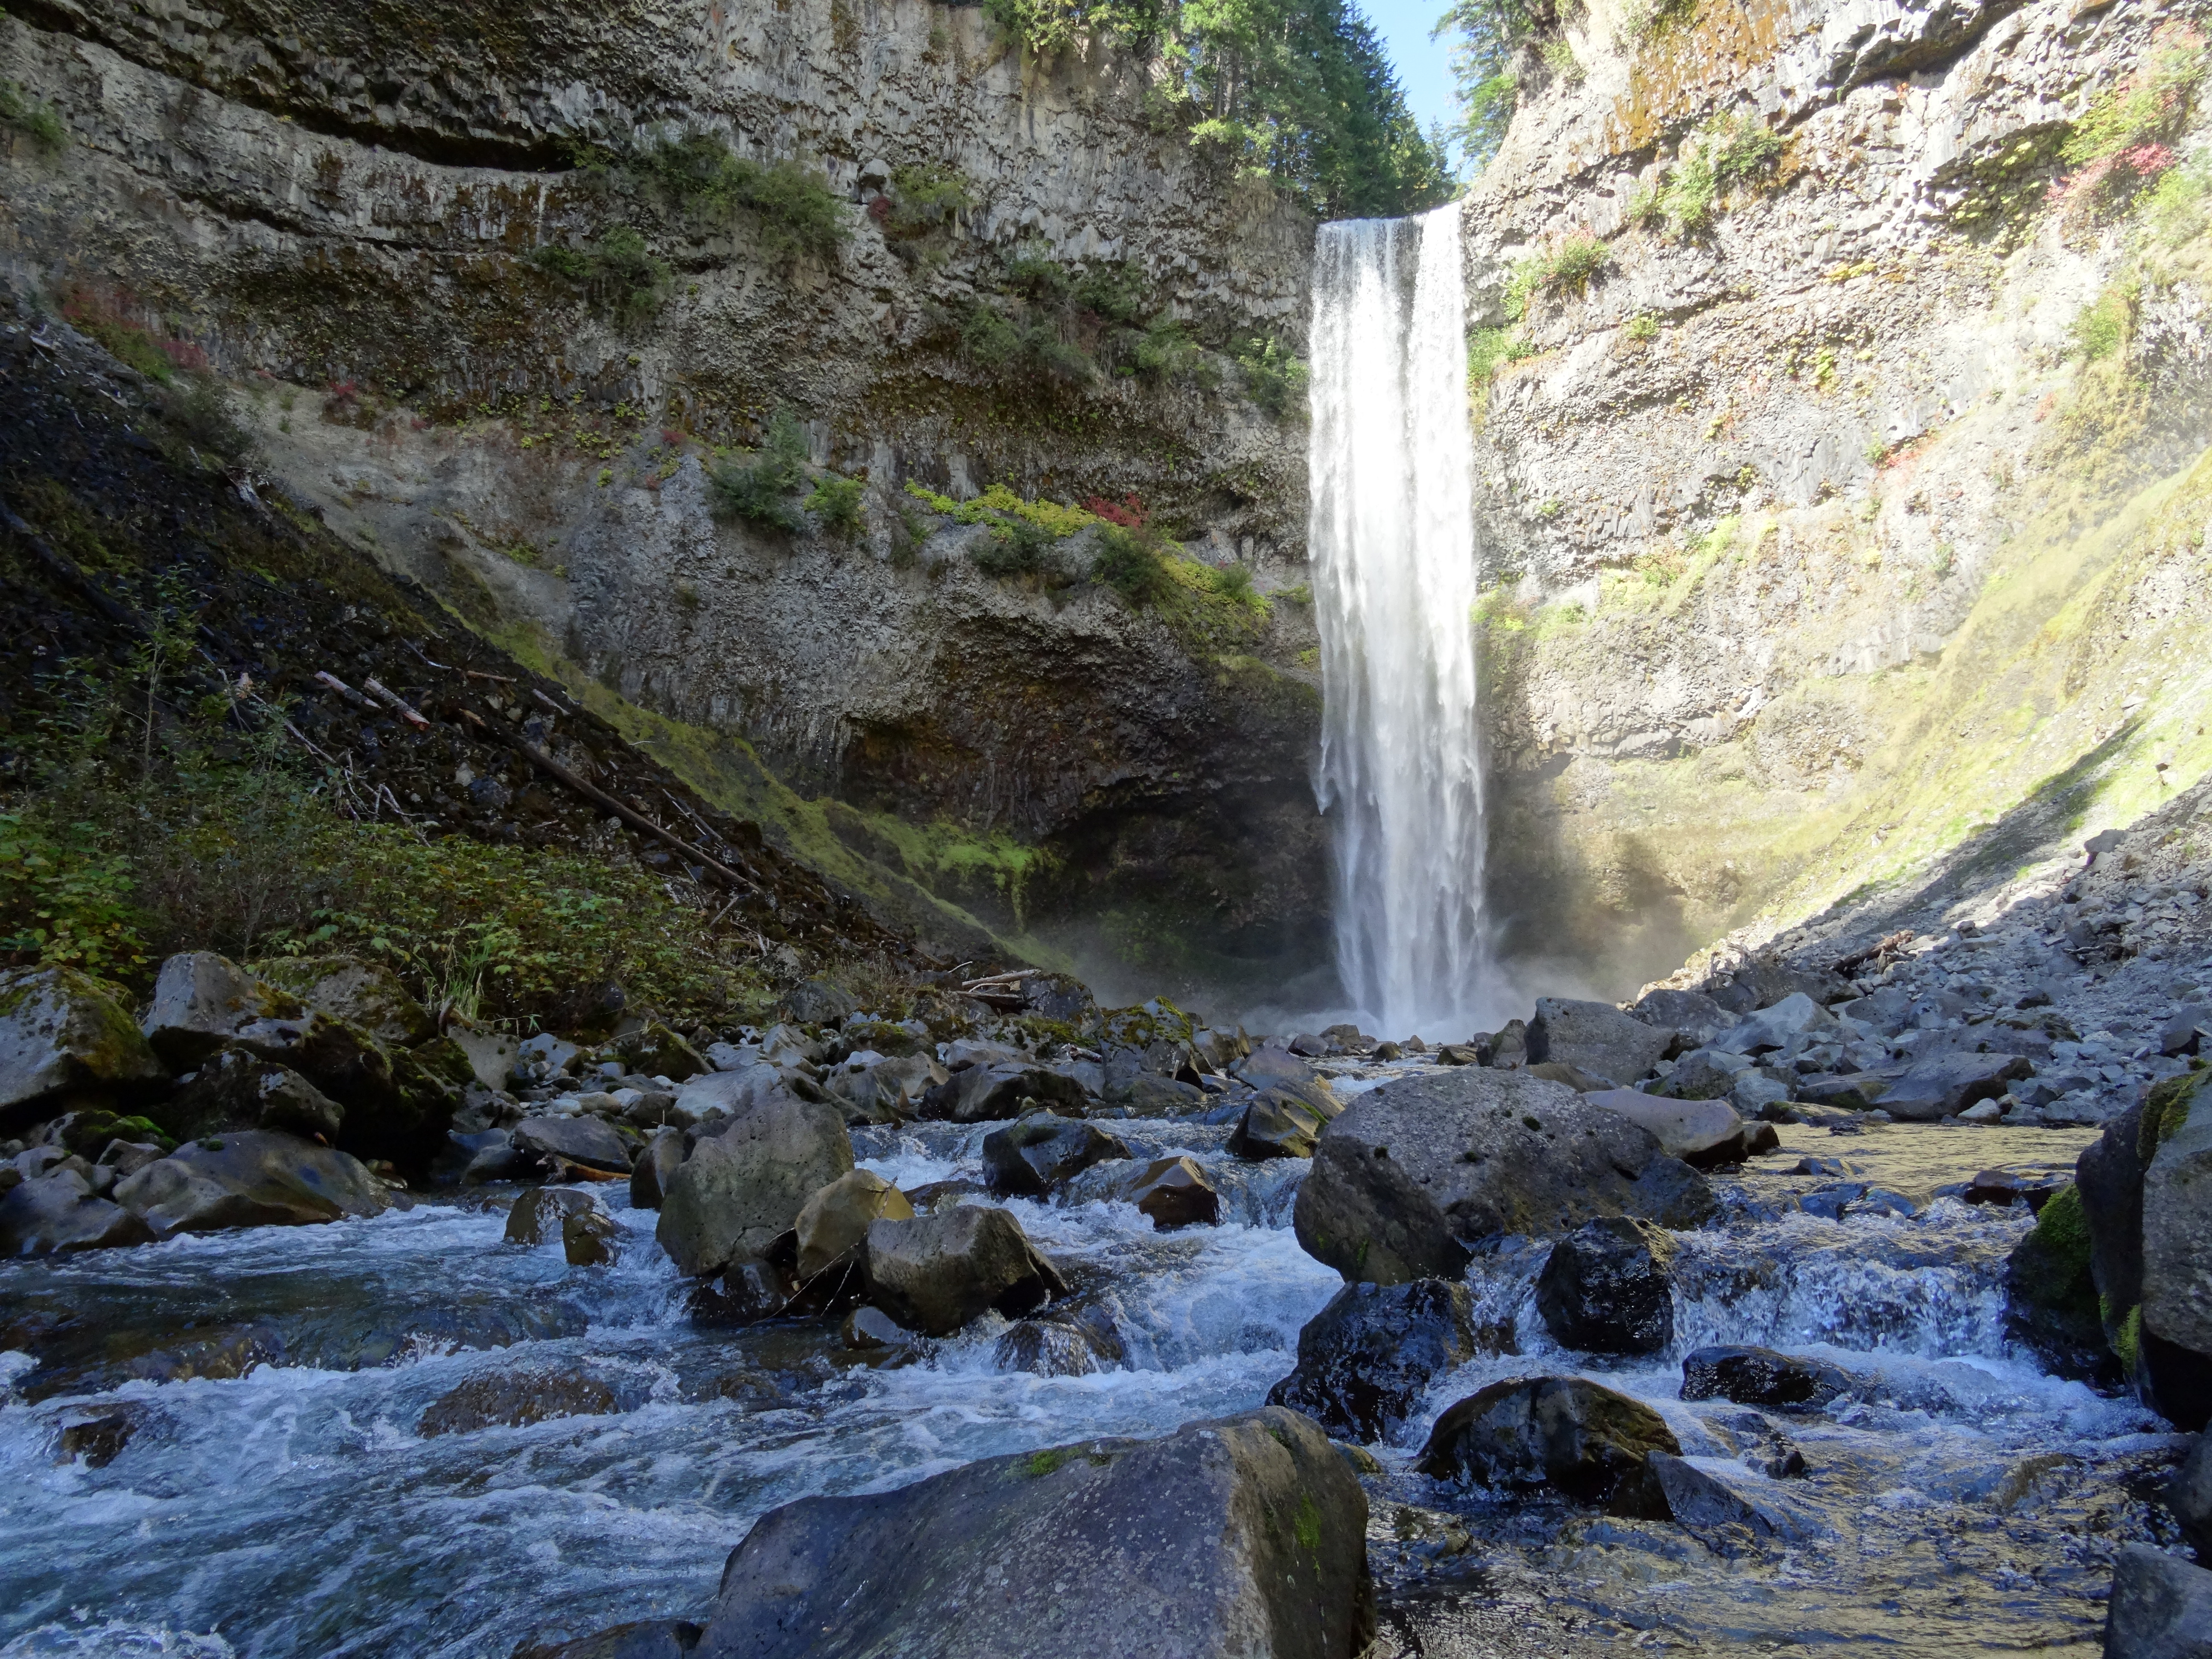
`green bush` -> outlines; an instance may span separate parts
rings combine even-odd
[[[1584,233],[1572,233],[1564,239],[1549,258],[1547,278],[1549,286],[1581,291],[1611,263],[1611,251],[1601,240]]]
[[[528,263],[540,270],[568,281],[581,282],[591,273],[591,262],[585,254],[561,245],[544,244],[532,249],[526,258]]]
[[[546,243],[532,249],[526,257],[528,263],[550,275],[582,285],[594,307],[626,328],[650,320],[665,305],[672,274],[670,265],[652,253],[644,236],[631,226],[618,224],[609,228],[598,243],[586,252]]]
[[[690,211],[720,216],[741,210],[756,218],[761,243],[773,255],[806,253],[826,258],[834,256],[852,231],[843,200],[823,174],[789,159],[764,164],[735,155],[720,134],[692,131],[638,151],[630,164],[635,172]]]
[[[1043,569],[1054,538],[1043,526],[1026,519],[1017,517],[1006,520],[971,550],[970,559],[984,574],[1002,579],[1036,574]]]
[[[131,860],[101,824],[61,813],[0,811],[0,951],[14,961],[76,967],[102,977],[131,979],[149,961]]]
[[[1186,326],[1178,320],[1161,317],[1149,325],[1134,345],[1133,360],[1139,373],[1158,382],[1187,384],[1210,386],[1218,382],[1218,373],[1209,355],[1189,335]]]
[[[778,408],[769,422],[761,449],[750,461],[722,463],[708,469],[710,507],[718,518],[744,520],[793,533],[803,529],[805,524],[792,496],[805,481],[808,447],[803,427],[787,410]]]
[[[1487,385],[1502,364],[1522,360],[1533,354],[1533,349],[1520,339],[1517,330],[1507,328],[1483,328],[1474,331],[1468,337],[1468,374],[1470,384],[1479,386]]]
[[[1151,308],[1150,285],[1139,265],[1133,259],[1116,265],[1100,266],[1086,272],[1075,284],[1073,297],[1078,304],[1109,323],[1127,326],[1139,323]]]
[[[1092,361],[1077,346],[1064,340],[1049,320],[1018,321],[981,301],[970,304],[960,331],[961,346],[969,362],[1004,379],[1024,373],[1055,381],[1078,383],[1089,380],[1093,373]]]
[[[2131,284],[2121,283],[2108,289],[2079,314],[2070,329],[2076,349],[2086,361],[2093,362],[2118,352],[2124,346],[2133,319],[2137,291]]]
[[[817,514],[826,529],[841,537],[851,537],[862,528],[864,487],[860,481],[825,473],[802,504],[805,509]]]
[[[1308,365],[1272,337],[1255,337],[1237,349],[1235,357],[1243,374],[1247,393],[1253,402],[1272,416],[1279,419],[1302,405],[1308,380]]]
[[[1717,117],[1692,133],[1684,144],[1677,162],[1655,182],[1640,185],[1629,203],[1630,218],[1646,226],[1668,221],[1679,234],[1694,235],[1708,228],[1723,198],[1733,190],[1754,188],[1770,174],[1784,148],[1784,140],[1754,115],[1739,112]]]
[[[960,170],[947,165],[931,163],[897,167],[891,173],[887,206],[881,214],[884,234],[892,240],[912,240],[951,228],[959,214],[975,204],[977,198],[972,184]]]
[[[1213,568],[1212,580],[1214,592],[1222,597],[1263,613],[1267,609],[1267,601],[1254,586],[1250,569],[1241,562],[1233,562]]]
[[[1094,557],[1091,571],[1094,579],[1114,589],[1133,607],[1142,608],[1167,596],[1172,580],[1161,553],[1138,533],[1110,524],[1101,527],[1099,552]]]
[[[19,84],[10,81],[0,81],[0,124],[15,128],[27,135],[39,149],[52,153],[66,148],[70,135],[66,125],[54,106],[32,98]]]
[[[221,381],[210,374],[193,377],[183,392],[169,395],[164,412],[171,426],[193,447],[228,461],[237,461],[254,448],[254,436],[239,420],[230,394]]]

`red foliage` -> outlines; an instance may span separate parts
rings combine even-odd
[[[2145,179],[2152,178],[2171,167],[2179,160],[2174,151],[2164,143],[2153,142],[2135,146],[2121,152],[2115,161]]]
[[[1085,509],[1097,517],[1125,528],[1134,530],[1143,527],[1148,512],[1139,496],[1131,492],[1119,506],[1098,495],[1089,496],[1084,503]]]
[[[893,207],[890,199],[887,195],[878,194],[870,200],[866,209],[868,216],[879,226],[888,222]]]
[[[664,445],[672,448],[678,446],[684,441],[684,434],[675,428],[664,428],[660,434]]]

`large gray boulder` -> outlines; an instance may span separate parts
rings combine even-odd
[[[984,1138],[982,1153],[990,1183],[996,1192],[1037,1197],[1104,1158],[1130,1158],[1130,1148],[1118,1138],[1085,1121],[1044,1112],[1030,1114],[1007,1127],[993,1131]]]
[[[1365,1557],[1366,1500],[1348,1466],[1315,1424],[1296,1413],[1270,1407],[1245,1417],[1191,1424],[1157,1441],[1106,1440],[982,1461],[887,1493],[803,1499],[763,1516],[729,1559],[697,1659],[1354,1659],[1373,1638],[1372,1596]]]
[[[1280,1158],[1311,1158],[1322,1129],[1335,1114],[1325,1115],[1304,1100],[1285,1089],[1270,1088],[1252,1098],[1227,1143],[1227,1150],[1237,1158],[1255,1161]]]
[[[2184,1428],[2203,1429],[2212,1417],[2212,1087],[2194,1086],[2163,1097],[2156,1118],[2146,1123],[2155,1147],[2144,1172],[2142,1195],[2142,1279],[2140,1362],[2158,1409]]]
[[[258,979],[228,958],[210,951],[191,951],[168,957],[159,969],[152,1002],[141,1030],[154,1051],[178,1070],[190,1069],[256,1023],[304,1018],[308,1010],[298,996]]]
[[[662,1206],[665,1194],[685,1158],[684,1135],[682,1130],[672,1127],[661,1129],[652,1135],[633,1164],[629,1187],[632,1206],[636,1208],[658,1211]]]
[[[65,1169],[19,1183],[0,1198],[0,1257],[36,1256],[153,1243],[156,1236],[143,1220],[124,1207],[93,1194],[89,1184],[76,1169]]]
[[[932,1335],[951,1335],[990,1308],[1012,1318],[1032,1311],[1068,1289],[1054,1267],[1033,1248],[1014,1216],[1002,1208],[963,1205],[945,1212],[902,1219],[884,1217],[869,1224],[865,1239],[869,1300],[907,1328]]]
[[[1879,1095],[1880,1108],[1899,1121],[1935,1121],[1951,1117],[1979,1101],[2000,1097],[2012,1081],[2029,1076],[2033,1067],[2026,1059],[2012,1054],[1952,1052],[1937,1054],[1916,1061]]]
[[[1584,1101],[1620,1115],[1653,1135],[1664,1153],[1700,1167],[1742,1157],[1747,1145],[1745,1122],[1728,1101],[1717,1099],[1671,1099],[1626,1088],[1587,1093]]]
[[[2212,1659],[2212,1573],[2145,1545],[2126,1545],[2118,1553],[2109,1601],[2104,1659]]]
[[[1433,1377],[1472,1358],[1478,1349],[1470,1291],[1465,1285],[1430,1278],[1385,1287],[1364,1282],[1348,1284],[1300,1331],[1297,1368],[1272,1389],[1267,1401],[1312,1416],[1330,1433],[1362,1441],[1382,1440],[1402,1425]]]
[[[1793,1039],[1816,1036],[1838,1029],[1835,1016],[1803,991],[1792,993],[1743,1019],[1741,1023],[1710,1039],[1710,1045],[1730,1053],[1753,1055],[1790,1046]]]
[[[617,1175],[629,1174],[633,1160],[623,1140],[605,1121],[592,1114],[580,1112],[572,1115],[544,1115],[526,1116],[510,1131],[514,1147],[556,1166],[563,1164]]]
[[[1091,1103],[1091,1097],[1075,1079],[1040,1066],[994,1064],[971,1066],[953,1073],[946,1082],[926,1091],[917,1108],[921,1117],[967,1123],[1014,1118],[1039,1107],[1079,1115]]]
[[[50,1102],[76,1090],[100,1090],[135,1096],[160,1083],[167,1073],[121,1004],[105,984],[68,968],[51,968],[0,973],[0,1130],[35,1121]]]
[[[144,1220],[159,1237],[268,1225],[309,1224],[383,1214],[394,1202],[391,1191],[356,1158],[341,1151],[270,1131],[250,1130],[194,1142],[116,1183],[114,1200]]]
[[[1296,1201],[1293,1223],[1302,1247],[1350,1279],[1390,1284],[1425,1277],[1460,1279],[1480,1240],[1509,1234],[1554,1237],[1601,1215],[1637,1215],[1671,1226],[1695,1225],[1711,1213],[1715,1201],[1702,1176],[1663,1154],[1653,1136],[1619,1115],[1592,1105],[1569,1087],[1514,1072],[1471,1066],[1391,1082],[1365,1094],[1323,1132]]]
[[[1671,1510],[1649,1458],[1657,1452],[1679,1455],[1681,1448],[1658,1413],[1626,1395],[1577,1377],[1537,1377],[1496,1382],[1446,1409],[1432,1429],[1419,1468],[1431,1478],[1467,1480],[1488,1486],[1519,1489],[1549,1487],[1577,1502],[1601,1506],[1615,1515],[1667,1519]]]
[[[665,1190],[655,1236],[682,1273],[694,1277],[718,1273],[733,1263],[762,1257],[775,1237],[792,1229],[806,1199],[854,1167],[851,1143],[841,1115],[834,1108],[782,1095],[770,1097],[735,1118],[721,1133],[700,1139]]]
[[[896,1187],[872,1171],[854,1168],[813,1194],[801,1208],[795,1221],[796,1271],[801,1281],[807,1281],[842,1265],[860,1269],[870,1226],[878,1219],[908,1220],[915,1218],[912,1205]]]
[[[1607,1003],[1542,997],[1536,1004],[1535,1017],[1528,1028],[1527,1051],[1530,1064],[1565,1064],[1620,1087],[1648,1076],[1674,1040],[1673,1031],[1656,1028]]]
[[[1653,1027],[1674,1033],[1674,1046],[1679,1049],[1704,1046],[1722,1031],[1737,1024],[1737,1018],[1713,999],[1698,992],[1662,988],[1644,994],[1626,1012]]]

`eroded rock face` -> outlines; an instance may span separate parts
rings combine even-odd
[[[769,1097],[734,1119],[721,1133],[701,1139],[667,1187],[655,1235],[681,1272],[694,1276],[714,1274],[738,1261],[761,1255],[777,1236],[791,1229],[808,1197],[853,1168],[852,1146],[841,1116],[832,1108],[783,1096]]]
[[[1297,1369],[1272,1389],[1268,1402],[1309,1414],[1332,1434],[1374,1442],[1395,1432],[1435,1376],[1474,1357],[1477,1343],[1470,1294],[1466,1285],[1427,1278],[1387,1287],[1360,1281],[1346,1285],[1299,1333]]]
[[[1192,1424],[1158,1441],[1103,1441],[981,1462],[894,1492],[854,1498],[804,1499],[765,1515],[731,1558],[699,1653],[705,1659],[854,1659],[889,1653],[1022,1654],[1028,1659],[1092,1659],[1139,1650],[1161,1659],[1209,1659],[1226,1654],[1269,1655],[1277,1659],[1354,1659],[1374,1633],[1364,1544],[1367,1503],[1348,1467],[1310,1419],[1272,1407],[1248,1417]]]
[[[1438,1419],[1425,1448],[1420,1468],[1436,1479],[1469,1479],[1484,1485],[1512,1488],[1548,1486],[1571,1498],[1625,1516],[1665,1518],[1670,1514],[1664,1492],[1648,1460],[1654,1451],[1680,1455],[1680,1447],[1657,1413],[1624,1395],[1579,1378],[1545,1377],[1495,1383],[1448,1408]]]
[[[1365,1094],[1323,1132],[1296,1202],[1293,1222],[1302,1247],[1350,1279],[1391,1284],[1423,1277],[1459,1278],[1475,1241],[1510,1233],[1553,1237],[1600,1215],[1642,1215],[1670,1225],[1696,1224],[1695,1212],[1713,1203],[1701,1176],[1662,1154],[1652,1136],[1616,1114],[1588,1105],[1572,1089],[1521,1073],[1469,1066],[1441,1074],[1395,1080]]]
[[[1012,1317],[1030,1312],[1067,1289],[1057,1271],[1033,1247],[1013,1215],[1000,1208],[964,1205],[945,1212],[904,1219],[878,1218],[866,1231],[868,1299],[908,1328],[933,1335],[950,1335],[989,1308]]]
[[[167,1077],[166,1069],[109,988],[76,970],[55,968],[0,973],[0,1128],[31,1121],[48,1102],[74,1089],[106,1087],[129,1095],[142,1092]]]

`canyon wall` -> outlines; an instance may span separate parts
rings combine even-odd
[[[1478,615],[1491,701],[1493,890],[1512,945],[1620,995],[1733,930],[1747,941],[1839,899],[1978,863],[2014,866],[2153,808],[2205,772],[2207,436],[2212,436],[2199,35],[2181,9],[2087,3],[1968,6],[1709,0],[1656,17],[1600,1],[1525,67],[1524,100],[1501,153],[1466,201],[1486,591]]]
[[[1218,980],[1324,956],[1324,855],[1307,775],[1319,704],[1310,614],[1297,599],[1218,602],[1193,574],[1239,564],[1261,594],[1298,583],[1304,475],[1300,402],[1238,361],[1299,349],[1311,221],[1266,183],[1242,177],[1152,96],[1152,71],[1103,50],[1042,63],[998,41],[975,9],[823,0],[630,6],[584,15],[555,6],[82,5],[57,0],[0,19],[0,73],[67,124],[58,151],[9,131],[0,255],[78,322],[208,362],[246,391],[263,471],[468,618],[642,724],[727,799],[858,890],[954,940],[979,920],[1030,950]],[[912,495],[915,483],[947,506],[1000,484],[1019,501],[1132,502],[1192,550],[1170,605],[1137,606],[1084,577],[1098,532],[1078,532],[1029,575],[988,575],[971,556],[1012,520],[963,524]],[[757,442],[779,410],[801,420],[812,465],[866,483],[865,513],[849,534],[715,517],[707,475]],[[766,207],[694,198],[651,171],[665,143],[702,133],[738,165],[817,171],[835,195],[833,241]],[[988,360],[975,349],[982,313],[1018,343]],[[630,288],[608,249],[633,235]]]
[[[1310,787],[1319,694],[1304,564],[1301,399],[1262,365],[1303,350],[1310,219],[1189,139],[1142,66],[1103,49],[1045,64],[997,42],[978,11],[925,3],[637,4],[585,15],[551,8],[38,3],[0,20],[0,73],[66,122],[59,150],[7,129],[0,259],[85,327],[210,362],[244,391],[264,476],[644,740],[697,785],[877,905],[955,942],[981,928],[1105,981],[1310,1005],[1328,996],[1326,847]],[[1521,57],[1521,108],[1463,204],[1478,458],[1493,912],[1527,987],[1626,992],[1700,948],[1964,861],[2018,865],[2149,808],[2203,774],[2207,401],[2200,40],[2183,9],[2136,4],[1597,0]],[[1092,523],[1013,574],[989,557],[1012,520],[976,501],[1129,501],[1191,550],[1164,600],[1139,605],[1086,574],[1105,532]],[[836,193],[841,240],[808,244],[763,209],[702,209],[635,160],[688,131],[749,162],[818,168]],[[779,409],[800,418],[811,464],[866,485],[860,525],[780,529],[716,514],[714,475],[760,443]],[[658,269],[647,304],[609,303],[610,236],[626,230]],[[1055,346],[982,352],[981,313],[1054,320]]]

